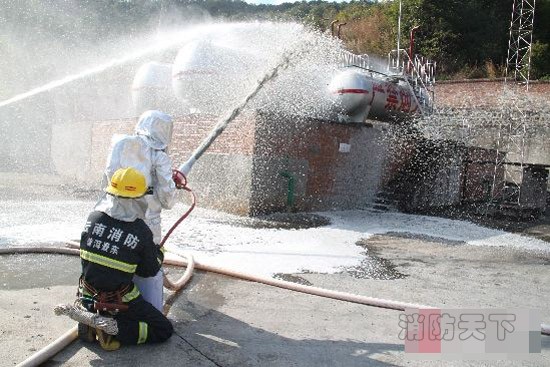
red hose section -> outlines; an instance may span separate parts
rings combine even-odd
[[[171,227],[163,238],[160,243],[161,248],[168,239],[172,233],[179,225],[182,221],[186,219],[195,207],[196,203],[196,197],[192,190],[188,187],[187,186],[187,180],[185,176],[184,175],[185,180],[185,184],[181,187],[180,188],[189,192],[191,196],[191,205],[188,209]]]

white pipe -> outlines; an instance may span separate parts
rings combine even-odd
[[[26,254],[33,253],[37,254],[44,253],[63,254],[70,255],[75,255],[79,256],[80,254],[79,249],[66,247],[13,247],[11,248],[0,248],[0,255],[9,254]]]
[[[307,286],[281,280],[253,275],[200,263],[194,259],[194,267],[200,270],[212,272],[240,279],[256,282],[281,288],[314,295],[376,307],[392,309],[402,311],[406,308],[433,308],[435,307],[402,302],[369,297],[315,287]],[[32,248],[25,248],[0,249],[0,254],[5,253],[21,253],[44,252],[55,253],[51,250],[59,250],[59,253],[65,254],[78,255],[79,251],[76,249],[47,247],[49,248]],[[187,266],[187,262],[181,259],[165,256],[164,263],[168,265],[179,266]],[[545,335],[550,335],[550,324],[541,324],[541,333]],[[172,248],[167,248],[167,251],[182,257],[188,256]],[[183,277],[187,276],[184,273]],[[16,250],[11,252],[9,250]]]
[[[398,25],[397,45],[397,63],[398,69],[399,71],[400,61],[400,45],[401,31],[401,27],[402,7],[402,1],[400,0],[399,3]]]
[[[44,348],[40,350],[26,359],[22,362],[15,367],[33,367],[38,366],[48,360],[71,343],[78,338],[78,326],[76,325],[70,329],[65,333],[53,342],[49,344]]]
[[[175,282],[171,282],[165,273],[164,275],[164,286],[169,289],[176,292],[183,288],[183,287],[190,279],[192,277],[195,266],[195,262],[193,256],[189,254],[183,254],[181,255],[177,255],[189,260],[186,261],[187,266],[185,271],[183,275],[179,280]]]
[[[201,263],[195,260],[195,268],[208,272],[212,272],[244,280],[260,283],[285,289],[308,294],[355,303],[403,311],[407,308],[433,308],[433,307],[416,304],[388,300],[364,296],[304,285],[276,279],[254,275]],[[165,264],[176,266],[185,266],[188,264],[183,260],[177,259],[165,258]],[[166,250],[179,256],[183,256],[176,250],[172,248]]]

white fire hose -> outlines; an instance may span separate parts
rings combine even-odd
[[[76,325],[57,339],[23,361],[15,367],[33,367],[38,366],[47,361],[66,347],[78,338],[78,326]],[[70,247],[36,247],[6,248],[0,249],[0,255],[5,254],[16,254],[45,253],[60,254],[80,256],[80,250],[74,247],[76,243],[68,241]],[[176,292],[182,289],[191,278],[194,268],[194,261],[192,256],[183,254],[187,260],[185,262],[187,267],[184,273],[180,279],[174,282],[170,281],[165,275],[165,286],[169,289]]]
[[[178,256],[166,256],[163,264],[181,267],[188,266],[182,277],[174,283],[168,281],[171,285],[167,288],[178,291],[185,285],[192,275],[193,267],[208,272],[212,272],[240,279],[260,283],[293,291],[354,303],[376,307],[403,311],[407,308],[415,308],[426,309],[434,307],[370,297],[298,284],[286,281],[263,277],[205,264],[195,261],[191,255],[184,254],[173,248],[167,248],[167,252]],[[37,366],[45,362],[67,346],[77,338],[77,327],[75,326],[53,342],[16,366],[25,367]],[[71,243],[70,247],[36,247],[0,249],[0,254],[51,253],[73,255],[79,256],[79,250],[74,247],[76,243]],[[550,336],[550,324],[541,324],[541,334]]]

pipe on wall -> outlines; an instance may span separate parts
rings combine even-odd
[[[287,198],[286,203],[287,207],[287,211],[292,211],[294,207],[295,199],[295,175],[288,171],[283,171],[279,173],[283,177],[287,179]]]

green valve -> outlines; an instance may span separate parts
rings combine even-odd
[[[288,182],[287,191],[287,207],[290,211],[292,209],[294,205],[295,195],[295,176],[291,173],[288,171],[283,171],[279,174],[283,177],[287,178],[287,184]]]

